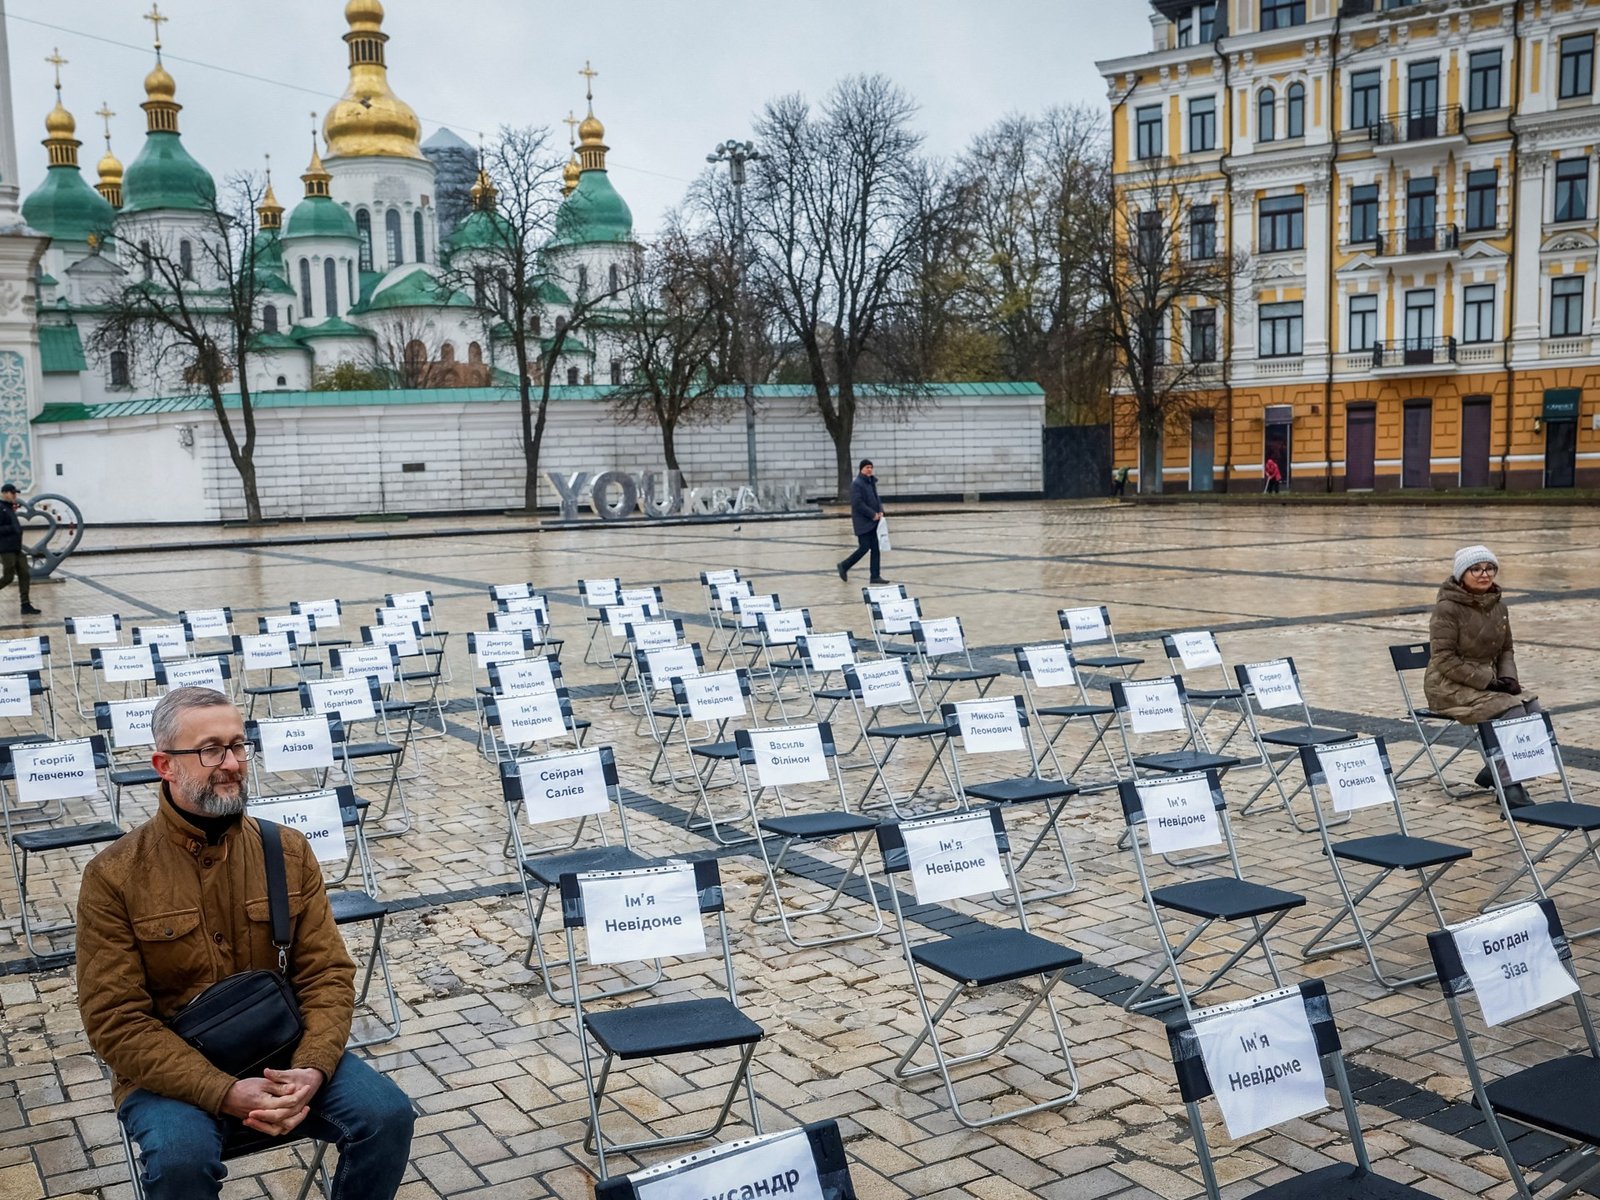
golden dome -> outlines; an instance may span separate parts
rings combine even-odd
[[[576,188],[582,173],[582,169],[575,152],[564,166],[563,173],[562,196],[567,196]]]
[[[147,101],[160,102],[172,102],[175,97],[176,85],[173,77],[159,60],[143,82],[147,97]]]
[[[480,167],[476,180],[469,193],[473,209],[491,211],[496,207],[497,191],[485,168]]]
[[[256,208],[259,221],[259,228],[264,231],[281,229],[284,209],[275,196],[269,172],[264,192]]]
[[[603,124],[594,114],[592,109],[578,127],[580,143],[594,144],[603,141],[605,133],[605,128]]]
[[[329,187],[331,180],[331,175],[325,168],[314,141],[311,159],[301,178],[305,185],[305,196],[310,197],[320,196],[325,197],[330,195]]]
[[[381,156],[421,159],[421,125],[414,111],[391,91],[387,78],[384,47],[389,37],[380,30],[384,11],[379,0],[349,0],[344,11],[349,30],[343,37],[349,47],[349,82],[341,99],[329,109],[322,129],[330,158]]]
[[[121,183],[124,172],[122,161],[109,151],[100,159],[97,168],[99,179],[101,184]]]
[[[75,119],[64,107],[58,95],[57,102],[45,119],[46,133],[52,138],[69,138],[74,136],[76,127]]]

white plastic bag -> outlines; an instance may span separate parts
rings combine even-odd
[[[888,552],[892,549],[887,518],[882,516],[876,523],[876,535],[880,552]]]

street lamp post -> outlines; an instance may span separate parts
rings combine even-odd
[[[751,142],[731,140],[717,145],[707,159],[710,164],[728,163],[734,203],[735,313],[734,334],[736,364],[742,383],[747,445],[747,469],[750,488],[755,489],[758,480],[754,391],[744,339],[745,227],[742,199],[747,163],[760,160],[762,155]]]

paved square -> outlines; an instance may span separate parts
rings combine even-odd
[[[550,1002],[522,961],[528,922],[503,842],[507,823],[495,770],[475,749],[473,687],[483,679],[466,654],[465,633],[484,628],[490,584],[530,580],[551,596],[577,714],[593,722],[587,744],[616,747],[635,847],[646,854],[720,858],[743,1006],[768,1032],[754,1063],[766,1127],[838,1117],[863,1197],[1192,1197],[1202,1190],[1158,1019],[1125,1013],[1115,1000],[1160,954],[1127,852],[1116,849],[1123,824],[1114,791],[1073,799],[1062,819],[1081,885],[1069,895],[1029,906],[1035,932],[1081,949],[1089,963],[1058,990],[1084,1091],[1075,1105],[971,1132],[955,1122],[936,1076],[901,1084],[891,1070],[921,1025],[895,932],[799,952],[748,916],[762,873],[749,845],[724,848],[682,825],[693,798],[647,780],[653,748],[615,694],[614,669],[584,664],[577,578],[619,576],[628,584],[658,584],[695,641],[710,638],[698,573],[734,566],[789,607],[808,607],[815,630],[869,631],[858,580],[843,585],[831,569],[851,541],[841,521],[808,522],[426,537],[441,521],[387,527],[389,540],[338,542],[372,526],[309,527],[320,543],[272,544],[274,529],[223,548],[81,556],[35,593],[56,653],[56,704],[63,736],[90,731],[73,711],[60,616],[118,611],[126,626],[227,603],[242,631],[295,600],[342,599],[347,636],[389,592],[431,589],[452,665],[446,734],[414,745],[410,831],[371,844],[382,897],[396,907],[385,940],[405,1011],[402,1036],[369,1052],[414,1098],[422,1115],[403,1197],[587,1197],[594,1163],[581,1146],[586,1107],[569,1011]],[[1595,800],[1600,768],[1600,685],[1594,669],[1600,590],[1600,514],[1581,508],[1406,508],[1144,507],[1019,505],[897,515],[886,573],[920,599],[925,616],[959,615],[980,659],[1014,672],[1013,645],[1059,639],[1058,608],[1105,603],[1125,651],[1146,659],[1139,675],[1164,674],[1159,632],[1211,628],[1229,664],[1293,654],[1317,723],[1390,737],[1398,766],[1415,748],[1385,647],[1425,638],[1428,611],[1457,546],[1483,540],[1501,555],[1524,683],[1554,716],[1578,799]],[[1503,1166],[1485,1138],[1437,989],[1382,990],[1355,951],[1304,962],[1298,950],[1332,912],[1337,894],[1316,834],[1295,833],[1281,805],[1263,803],[1234,821],[1246,876],[1308,896],[1272,938],[1286,979],[1327,979],[1378,1170],[1440,1196],[1512,1194]],[[0,1197],[130,1195],[105,1079],[81,1034],[70,967],[39,968],[24,951],[10,873],[0,882]],[[1438,888],[1448,918],[1469,917],[1513,868],[1510,835],[1483,793],[1453,801],[1431,780],[1401,791],[1412,833],[1468,845],[1474,855]],[[1236,1194],[1347,1154],[1332,1111],[1231,1144],[1208,1108],[1223,1184]],[[631,1117],[663,1130],[693,1128],[720,1099],[724,1060],[633,1069],[615,1096]],[[1048,1025],[1035,1019],[1006,1055],[955,1074],[977,1111],[1010,1111],[1055,1088]],[[1571,1048],[1573,1032],[1541,1015],[1490,1041],[1491,1070]],[[1569,929],[1600,923],[1600,874],[1582,869],[1554,892]],[[293,1185],[293,1159],[253,1159],[225,1196],[279,1196]],[[75,894],[80,863],[59,859],[29,886],[60,914]],[[1395,968],[1418,962],[1430,919],[1418,905],[1382,955]],[[1012,990],[967,1009],[971,1034],[1000,1029],[1023,993]],[[1215,995],[1224,1000],[1271,986],[1259,957],[1248,957]],[[1224,786],[1236,810],[1265,777],[1258,768],[1230,774]],[[1207,937],[1191,971],[1220,963],[1237,943],[1225,932]],[[928,762],[914,746],[890,770],[903,792]],[[1038,833],[1039,813],[1022,806],[1007,814],[1020,843]],[[1577,944],[1579,980],[1592,992],[1593,943]],[[129,796],[125,819],[149,813],[149,791]],[[165,536],[92,533],[88,546]],[[724,814],[743,802],[733,788],[712,794]],[[1552,1148],[1526,1138],[1518,1148],[1537,1159]],[[845,745],[855,722],[846,707],[838,718]],[[912,917],[915,937],[928,933],[925,911]],[[1021,690],[1011,673],[993,695]]]

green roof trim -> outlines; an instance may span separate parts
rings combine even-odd
[[[459,292],[445,290],[432,275],[423,269],[413,269],[394,283],[378,286],[351,311],[357,312],[380,311],[407,308],[472,307],[470,300]]]
[[[126,169],[123,188],[124,202],[121,210],[123,214],[159,210],[210,211],[217,201],[213,177],[190,156],[176,132],[149,132],[139,154]]]
[[[369,330],[339,318],[330,318],[313,325],[296,324],[289,335],[300,341],[338,337],[354,337],[373,339],[375,335]]]
[[[515,232],[508,221],[498,213],[491,210],[474,209],[457,226],[446,240],[446,247],[451,252],[476,249],[501,249],[515,241]]]
[[[105,239],[112,227],[115,211],[110,204],[86,183],[77,167],[63,164],[48,167],[44,181],[22,202],[22,216],[30,227],[59,241],[88,242],[90,238]]]
[[[39,274],[36,281],[38,286],[42,287],[49,286],[54,286],[58,284],[58,280],[47,272]]]
[[[346,391],[274,391],[252,397],[257,410],[444,404],[516,404],[519,398],[516,386]],[[49,403],[33,421],[35,425],[177,413],[210,411],[210,399],[199,395],[122,400],[94,405]],[[918,390],[925,399],[960,396],[1044,396],[1043,388],[1032,382],[988,382],[925,385]],[[611,385],[552,385],[551,401],[606,400],[618,389]],[[763,385],[756,388],[757,398],[810,397],[813,391],[808,385]],[[879,390],[901,396],[906,389],[859,387],[857,395],[868,396]],[[742,394],[737,386],[720,388],[720,393],[731,400]],[[238,396],[224,397],[228,408],[238,408]]]
[[[42,325],[39,329],[39,338],[42,372],[48,374],[75,374],[88,370],[83,347],[77,325],[63,325]]]
[[[328,196],[306,196],[291,210],[284,224],[281,235],[282,240],[287,241],[304,238],[332,238],[357,241],[359,237],[356,225],[350,214],[338,203]]]
[[[305,351],[304,345],[293,336],[280,332],[259,332],[252,337],[250,344],[252,350],[260,351],[267,350],[282,350]]]

